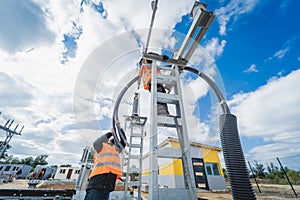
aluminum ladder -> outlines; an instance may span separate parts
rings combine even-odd
[[[149,184],[149,193],[148,200],[169,199],[175,200],[178,199],[191,199],[189,200],[197,199],[197,194],[194,175],[189,142],[183,104],[182,93],[180,83],[180,71],[178,65],[173,65],[173,67],[167,66],[158,66],[157,61],[153,60],[152,64],[151,95],[150,131],[150,150],[149,167],[150,171]],[[185,188],[159,188],[158,177],[159,165],[158,158],[171,158],[176,159],[181,158],[183,165],[183,172]],[[180,144],[180,148],[160,147],[158,145],[158,129],[159,127],[175,128]],[[175,105],[175,115],[161,116],[157,115],[157,102],[171,104]],[[157,92],[157,84],[165,85],[172,89],[172,92],[166,93]],[[157,73],[157,70],[161,70],[163,73]]]
[[[145,134],[144,131],[144,127],[147,120],[147,118],[146,117],[136,116],[132,115],[134,116],[126,116],[126,121],[129,121],[130,125],[129,124],[130,134],[128,154],[125,154],[124,158],[124,162],[123,166],[127,166],[127,170],[125,184],[124,182],[125,188],[125,190],[123,199],[136,199],[141,200],[142,198],[141,194],[142,188],[142,172],[143,166],[142,168],[143,152],[143,142]],[[135,188],[138,190],[137,194],[137,198],[133,198],[132,196],[128,196],[128,188],[130,187]],[[134,174],[138,174],[138,179],[139,180],[135,180],[137,177],[132,176],[130,175],[134,173]]]

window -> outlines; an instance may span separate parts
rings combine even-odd
[[[219,168],[217,163],[205,163],[205,166],[207,175],[214,176],[218,176],[220,175]]]
[[[80,172],[80,170],[75,170],[75,174],[79,174]]]
[[[8,170],[12,167],[10,166],[6,166],[5,170],[3,171],[10,171]]]
[[[212,172],[211,165],[207,165],[206,168],[207,175],[213,175]]]
[[[218,165],[216,163],[212,165],[213,169],[213,174],[216,175],[220,175]]]
[[[0,170],[4,169],[3,168],[3,166],[0,166]]]
[[[60,169],[60,172],[58,173],[65,174],[66,170],[67,169]]]

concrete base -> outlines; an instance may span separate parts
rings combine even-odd
[[[124,198],[124,193],[126,192],[122,191],[114,191],[110,193],[110,195],[109,200],[119,200]],[[79,191],[76,191],[76,195],[73,196],[72,200],[84,200],[84,199],[86,192],[83,190]],[[131,196],[129,192],[127,192],[126,200],[138,200],[137,197],[134,197],[138,195],[135,195]]]

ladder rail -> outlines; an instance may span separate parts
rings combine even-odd
[[[158,163],[157,148],[158,144],[157,131],[157,117],[156,119],[157,113],[157,65],[157,61],[153,61],[152,64],[152,68],[151,89],[151,106],[150,119],[150,138],[149,153],[150,151],[149,160],[149,168],[150,172],[149,183],[149,200],[159,199],[158,192]]]
[[[137,199],[140,200],[142,199],[141,191],[142,189],[142,174],[143,166],[142,168],[143,151],[144,129],[145,124],[147,119],[146,117],[134,116],[133,116],[125,118],[130,121],[130,126],[129,124],[130,132],[130,136],[128,153],[127,158],[127,167],[125,184],[125,190],[124,194],[123,199],[127,199],[128,189],[131,186],[136,186],[138,190],[138,195]],[[138,170],[133,171],[131,165],[133,164],[130,162],[134,160],[138,160]],[[130,179],[130,174],[133,173],[139,173],[138,181]]]
[[[184,108],[183,101],[182,96],[183,98],[180,82],[180,74],[179,70],[178,65],[175,65],[175,75],[177,78],[177,87],[175,88],[174,89],[180,99],[179,100],[179,106],[176,107],[181,110],[180,111],[181,116],[180,117],[182,121],[182,125],[179,128],[178,132],[178,136],[180,143],[182,154],[183,164],[183,168],[185,175],[185,177],[184,175],[186,185],[189,189],[190,195],[192,197],[196,195],[197,196],[196,192],[195,191],[196,188],[194,175],[193,171],[191,154],[190,149],[190,144],[188,136],[187,124],[186,121]],[[174,117],[175,123],[178,123],[177,118],[175,119]]]
[[[183,164],[184,183],[188,193],[189,199],[197,199],[197,195],[191,157],[190,146],[188,136],[185,116],[180,81],[180,74],[178,65],[174,65],[174,68],[170,67],[171,72],[166,76],[170,76],[170,78],[165,77],[165,80],[168,79],[171,81],[175,82],[173,90],[174,94],[162,95],[157,93],[157,84],[160,78],[165,76],[157,73],[157,69],[162,69],[157,64],[157,60],[153,60],[152,64],[151,93],[151,101],[150,124],[150,144],[149,167],[150,171],[149,184],[149,200],[153,200],[160,199],[160,193],[163,190],[159,190],[158,177],[158,168],[159,170],[158,161],[158,126],[171,127],[176,128],[180,144],[181,152],[181,157]],[[175,105],[176,109],[176,115],[174,116],[169,115],[164,117],[159,116],[157,112],[157,102],[167,102]],[[174,125],[169,125],[167,121],[165,123],[159,120],[164,120],[164,118],[169,118],[173,119]],[[161,67],[165,70],[168,70],[164,67]],[[180,125],[179,122],[179,118],[180,120]],[[167,98],[163,100],[163,98]]]

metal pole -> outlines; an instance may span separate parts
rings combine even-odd
[[[281,163],[278,157],[275,158],[277,159],[279,164],[280,164],[281,168],[285,175],[288,181],[288,182],[290,185],[296,197],[297,197],[297,194],[294,189],[291,182],[290,181]]]
[[[254,178],[258,189],[260,194],[261,194],[261,192],[260,188],[256,179],[256,176],[255,176],[251,165],[249,161],[248,162],[248,163]]]
[[[147,53],[148,48],[149,44],[152,31],[152,29],[154,21],[157,8],[158,2],[158,0],[154,0],[156,1],[152,1],[151,4],[153,12],[152,11],[152,16],[149,30],[147,39],[145,51],[144,53]]]

